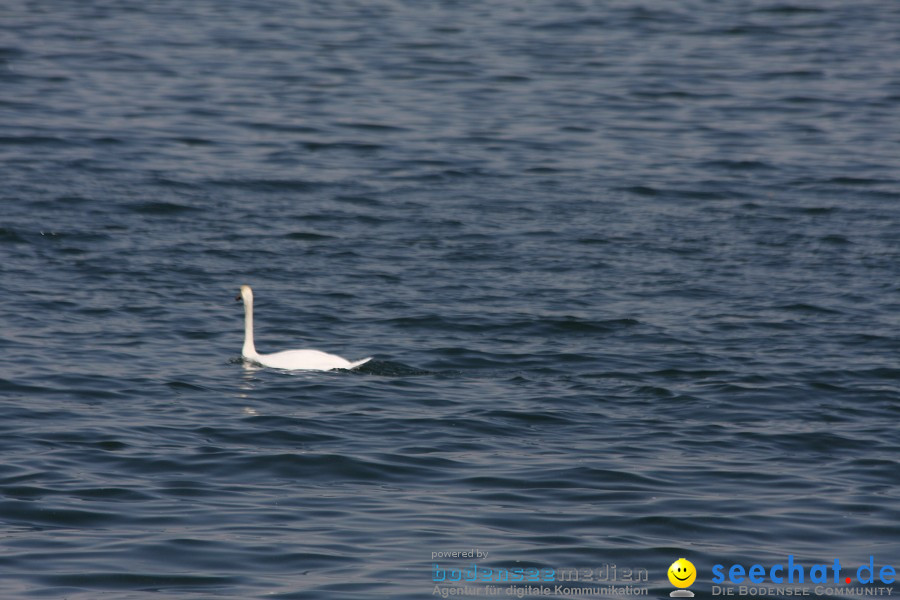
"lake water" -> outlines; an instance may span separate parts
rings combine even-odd
[[[715,565],[763,565],[802,563],[811,595],[850,598],[893,587],[877,580],[883,564],[900,569],[900,7],[894,0],[753,0],[746,2],[439,1],[8,1],[0,11],[0,598],[111,598],[430,598],[457,587],[474,561],[480,571],[593,569],[593,581],[669,597],[668,567],[681,556],[696,565],[698,597],[715,594]],[[257,346],[262,352],[308,347],[373,361],[352,372],[281,372],[242,364],[242,308],[233,299],[242,283],[255,288]],[[835,591],[817,593],[812,566],[842,564]],[[875,581],[862,586],[856,574],[872,557]],[[553,598],[602,597],[552,586]],[[486,596],[492,588],[483,580],[469,587]]]

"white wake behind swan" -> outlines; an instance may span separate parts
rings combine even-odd
[[[242,285],[236,300],[243,300],[245,316],[245,334],[242,352],[242,357],[246,360],[267,367],[290,370],[316,370],[325,371],[333,369],[353,369],[369,361],[371,357],[351,362],[339,356],[317,350],[307,349],[289,350],[268,354],[260,354],[255,350],[253,331],[253,296],[252,289],[247,285]]]

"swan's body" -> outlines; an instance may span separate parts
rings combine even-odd
[[[370,361],[371,357],[351,362],[339,356],[316,350],[309,349],[289,350],[268,354],[260,354],[255,350],[253,331],[253,298],[252,289],[247,285],[243,285],[237,300],[243,300],[245,316],[245,334],[242,352],[242,357],[246,360],[267,367],[290,370],[318,370],[325,371],[338,368],[343,369],[352,369]]]

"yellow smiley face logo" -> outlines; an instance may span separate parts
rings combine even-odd
[[[697,573],[696,569],[692,563],[684,558],[678,558],[669,568],[667,573],[670,583],[677,588],[687,588],[695,581]]]

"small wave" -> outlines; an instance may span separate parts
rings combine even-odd
[[[400,377],[417,376],[437,374],[437,372],[427,370],[397,362],[373,359],[353,370],[353,372],[382,376],[393,377]]]
[[[167,215],[184,213],[198,210],[197,208],[176,203],[160,201],[153,201],[149,202],[145,202],[129,206],[131,211],[139,214],[152,215]]]
[[[406,128],[382,123],[362,122],[339,122],[334,124],[340,127],[364,131],[387,132],[399,132],[406,131]]]
[[[312,232],[292,232],[284,235],[286,239],[301,241],[322,241],[334,239],[334,236]]]
[[[0,243],[23,243],[27,240],[21,236],[14,230],[0,227]]]
[[[769,170],[776,168],[772,164],[758,160],[727,160],[721,159],[706,162],[701,164],[707,167],[729,169],[727,170],[746,171]]]
[[[242,189],[263,192],[281,192],[285,191],[304,192],[319,190],[327,187],[332,184],[321,182],[298,179],[211,179],[206,181],[207,184],[218,187]]]
[[[842,314],[842,311],[828,308],[823,306],[799,302],[775,307],[779,309],[793,312],[797,312],[809,314],[826,314],[831,315]]]
[[[795,4],[777,4],[753,9],[750,11],[756,13],[783,15],[821,14],[828,11],[825,9],[813,6],[802,6]]]
[[[0,503],[0,511],[5,521],[15,524],[27,524],[33,526],[38,525],[46,527],[69,528],[100,527],[111,527],[118,523],[129,521],[128,515],[115,511],[103,511],[69,508],[61,506],[48,507],[45,503],[35,503],[30,501],[16,500],[8,500]]]
[[[827,180],[827,183],[831,183],[836,185],[849,186],[867,186],[889,184],[897,183],[893,180],[889,180],[873,178],[869,178],[845,176],[839,176]]]
[[[25,135],[21,136],[0,136],[0,145],[44,146],[57,147],[71,147],[80,145],[72,140],[54,136],[30,135]]]
[[[335,150],[338,151],[347,151],[367,154],[376,152],[385,148],[383,145],[372,143],[350,142],[320,142],[308,141],[299,143],[303,148],[312,152]]]
[[[137,590],[147,592],[159,592],[165,590],[183,590],[189,592],[195,588],[222,588],[243,584],[244,577],[234,576],[191,575],[164,573],[83,572],[66,574],[45,574],[34,577],[45,585],[67,587],[82,589],[111,590]],[[105,595],[101,590],[98,595]]]

